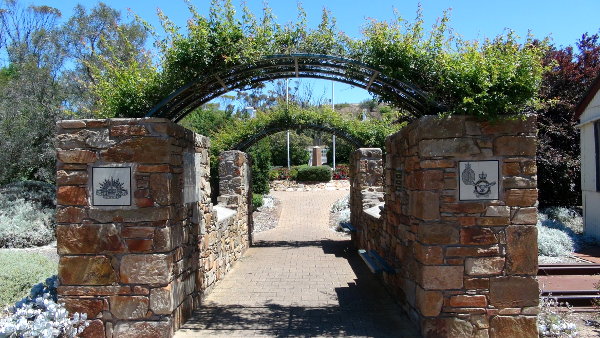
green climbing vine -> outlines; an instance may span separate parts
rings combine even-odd
[[[534,103],[544,69],[541,60],[547,45],[530,37],[523,43],[510,31],[482,42],[463,40],[453,33],[446,12],[429,34],[425,32],[420,9],[413,23],[398,17],[391,21],[371,21],[367,23],[361,38],[350,38],[338,29],[331,13],[324,9],[320,24],[315,28],[308,28],[306,14],[299,4],[296,22],[283,25],[278,23],[270,8],[266,7],[259,18],[244,6],[239,15],[230,0],[212,0],[208,16],[202,15],[188,2],[191,16],[185,31],[180,30],[164,15],[160,15],[166,38],[157,38],[156,45],[158,53],[154,63],[141,60],[120,64],[108,64],[96,69],[98,81],[93,89],[99,98],[98,116],[141,117],[150,111],[152,107],[184,85],[200,76],[228,69],[233,66],[253,63],[265,56],[276,54],[311,53],[341,56],[365,63],[382,70],[388,75],[427,92],[431,100],[443,104],[448,114],[463,114],[494,118],[500,115],[521,113],[525,107]],[[380,97],[382,101],[397,104],[391,97]],[[155,29],[144,23],[152,33]]]
[[[268,136],[270,131],[277,132],[290,128],[294,129],[311,128],[315,126],[323,127],[336,132],[339,135],[346,135],[353,140],[358,141],[362,146],[384,148],[386,136],[401,129],[402,124],[393,124],[383,120],[372,119],[361,121],[344,116],[328,108],[321,108],[303,109],[296,106],[290,106],[289,108],[279,107],[266,113],[260,111],[255,118],[245,120],[237,119],[224,126],[211,137],[211,152],[216,156],[222,151],[231,149],[247,140],[253,140],[256,135]],[[256,143],[261,139],[255,139]]]

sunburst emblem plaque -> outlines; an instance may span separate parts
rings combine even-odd
[[[131,205],[131,167],[93,167],[93,185],[92,189],[93,205],[98,206],[127,206]]]
[[[119,179],[115,179],[111,176],[110,179],[105,179],[100,185],[100,189],[96,189],[96,195],[101,196],[106,199],[118,199],[128,194],[128,190],[124,188],[124,184],[119,181]]]

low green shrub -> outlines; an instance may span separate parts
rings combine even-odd
[[[270,187],[269,181],[270,183],[269,173],[271,166],[271,148],[267,139],[263,139],[257,143],[248,150],[251,159],[252,187],[252,191],[258,194],[268,194]]]
[[[52,208],[45,208],[39,203],[34,201],[30,201],[20,198],[13,200],[4,195],[0,195],[0,247],[8,247],[19,248],[46,245],[54,240],[54,216],[55,210]]]
[[[275,167],[277,168],[272,168],[269,172],[269,178],[271,181],[276,180],[286,180],[290,179],[290,170],[286,167]]]
[[[299,168],[296,178],[297,181],[320,182],[330,182],[332,175],[331,167],[323,165],[325,166],[316,166]]]
[[[54,262],[39,254],[13,251],[2,251],[0,254],[0,285],[0,307],[4,308],[9,305],[13,304],[29,294],[30,288],[36,284],[43,281],[48,277],[57,273],[57,263]]]
[[[269,170],[269,175],[268,173],[269,179],[270,181],[277,180],[279,175],[279,171],[278,168],[273,168]]]
[[[253,193],[252,196],[252,202],[253,210],[255,210],[262,206],[264,203],[262,194],[257,194]]]
[[[298,171],[303,168],[307,168],[310,166],[306,165],[299,165],[297,166],[292,166],[289,172],[289,176],[291,180],[297,180]]]
[[[19,181],[4,185],[0,189],[0,195],[1,195],[10,200],[23,199],[27,201],[38,202],[42,207],[49,208],[56,207],[56,189],[55,185],[46,182],[36,181]]]

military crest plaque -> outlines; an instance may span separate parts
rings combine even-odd
[[[499,161],[465,161],[459,163],[459,201],[488,200],[495,200],[499,198]]]
[[[131,201],[132,190],[131,187],[131,167],[92,167],[92,205],[97,206],[131,206]]]

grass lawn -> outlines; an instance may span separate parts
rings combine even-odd
[[[36,284],[57,273],[57,263],[50,260],[40,254],[16,251],[2,250],[0,253],[0,308],[3,309],[28,295],[31,287]]]

